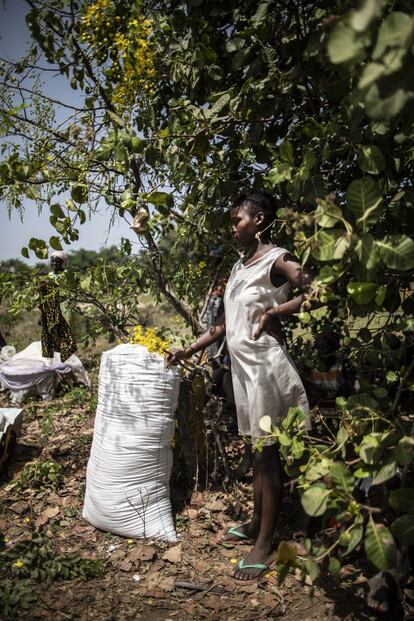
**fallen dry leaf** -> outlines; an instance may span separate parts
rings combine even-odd
[[[174,588],[174,577],[170,576],[163,576],[158,572],[151,572],[147,578],[146,585],[149,590],[155,590],[160,589],[165,592],[171,592]]]
[[[124,559],[126,555],[126,553],[125,551],[121,549],[117,549],[111,556],[110,560],[112,564],[116,564],[120,561]]]
[[[197,507],[201,507],[204,506],[204,496],[201,492],[196,490],[192,493],[190,501],[190,505]]]
[[[56,516],[59,512],[59,507],[48,507],[39,515],[35,521],[36,526],[41,526],[45,524],[52,518]]]
[[[245,593],[254,593],[258,588],[258,583],[256,582],[257,583],[246,585],[236,585],[238,586],[238,590]]]
[[[216,595],[211,594],[204,598],[202,603],[205,607],[213,610],[216,614],[220,611],[221,607],[221,598]]]
[[[155,550],[153,546],[146,545],[142,545],[134,548],[128,553],[127,557],[130,562],[143,561],[151,561],[155,556]]]
[[[11,505],[10,504],[10,509],[14,512],[18,514],[24,513],[29,507],[28,503],[24,501],[21,500],[16,502]]]
[[[196,519],[198,516],[198,510],[193,508],[187,508],[186,511],[187,515],[190,520]]]
[[[129,571],[132,569],[132,565],[131,561],[127,558],[122,560],[118,563],[118,568],[122,571],[128,572]]]
[[[222,500],[212,500],[205,503],[204,507],[210,511],[216,512],[223,511],[224,511],[226,507]]]
[[[177,545],[170,548],[163,554],[162,559],[168,561],[172,563],[180,563],[182,559],[182,544]]]

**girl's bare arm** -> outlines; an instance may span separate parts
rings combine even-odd
[[[217,320],[214,326],[213,326],[200,336],[188,347],[182,350],[179,350],[173,353],[168,353],[166,361],[167,365],[176,364],[181,360],[188,358],[192,355],[205,348],[217,341],[225,335],[225,317],[223,313]]]
[[[307,295],[311,290],[311,286],[313,279],[313,274],[307,269],[302,266],[295,257],[287,253],[276,260],[272,268],[271,276],[273,281],[274,276],[278,275],[286,278],[295,288],[299,289],[302,293],[294,298],[286,302],[267,309],[261,317],[259,326],[253,336],[256,340],[263,331],[269,331],[272,322],[284,315],[289,315],[298,313],[303,310],[303,304],[306,300],[309,304],[308,309],[318,308],[323,305],[315,299],[310,301],[307,300]]]

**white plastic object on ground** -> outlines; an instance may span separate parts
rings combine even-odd
[[[175,427],[175,412],[179,393],[180,373],[177,368],[165,368],[162,356],[150,353],[141,345],[125,344],[118,346],[102,355],[99,377],[98,402],[93,441],[88,466],[83,517],[97,528],[130,538],[158,538],[168,541],[176,541],[176,536],[171,510],[169,485],[172,465],[172,452],[171,443]]]
[[[11,427],[17,436],[20,435],[22,422],[22,417],[23,409],[19,408],[0,408],[0,440],[10,427]]]
[[[16,354],[10,359],[0,364],[0,386],[10,391],[13,403],[19,403],[25,395],[40,395],[43,399],[52,398],[56,389],[64,375],[71,377],[75,383],[83,384],[90,388],[90,380],[79,358],[74,354],[62,364],[59,353],[55,353],[53,358],[46,358],[42,356],[40,340],[32,343],[22,351]]]
[[[0,362],[3,362],[9,360],[16,354],[16,350],[14,346],[6,345],[1,348],[0,353]]]
[[[11,454],[11,450],[10,445],[14,438],[21,434],[21,430],[23,409],[17,408],[0,408],[0,472]]]

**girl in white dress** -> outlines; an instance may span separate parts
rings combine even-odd
[[[221,540],[231,542],[256,542],[248,556],[239,563],[234,575],[236,582],[248,584],[258,580],[268,569],[272,558],[274,533],[282,496],[282,470],[278,447],[274,440],[261,440],[266,434],[260,427],[260,419],[267,414],[275,425],[279,424],[292,406],[301,407],[307,415],[309,409],[306,394],[300,378],[286,349],[280,326],[280,317],[301,312],[306,293],[311,288],[312,276],[288,251],[271,244],[269,230],[275,218],[277,208],[273,196],[266,192],[251,191],[240,195],[231,211],[234,235],[239,246],[246,250],[245,256],[234,265],[227,284],[224,299],[225,312],[215,325],[202,335],[188,348],[169,355],[167,364],[176,364],[219,339],[225,334],[231,359],[231,368],[239,429],[240,433],[251,437],[254,451],[253,462],[253,479],[254,509],[252,519],[249,523],[228,529]],[[292,285],[304,293],[288,301],[288,294]]]

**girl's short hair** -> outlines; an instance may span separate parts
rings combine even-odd
[[[272,223],[276,216],[276,212],[278,208],[278,204],[276,199],[271,193],[264,190],[248,190],[239,195],[233,205],[232,209],[238,209],[242,207],[248,210],[251,215],[255,215],[261,212],[264,214],[263,228],[267,227]]]

